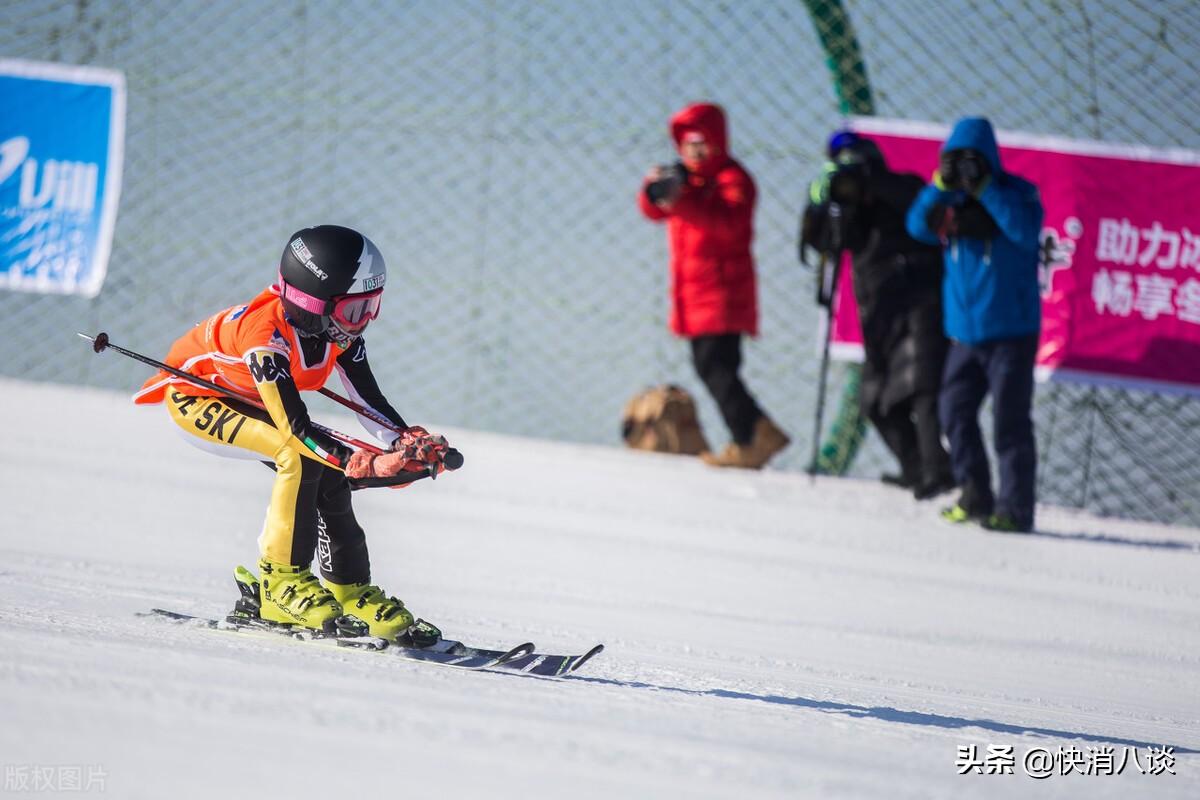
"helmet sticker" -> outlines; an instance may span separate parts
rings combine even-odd
[[[382,256],[374,244],[367,237],[362,236],[362,248],[357,261],[357,268],[348,293],[363,293],[377,290],[384,285],[386,273],[386,267]]]
[[[324,282],[328,278],[328,274],[317,266],[313,260],[311,253],[300,237],[296,237],[290,244],[292,250],[297,259],[310,271]]]
[[[291,242],[291,246],[298,259],[302,261],[307,261],[312,259],[311,253],[306,246],[301,238],[297,237]]]

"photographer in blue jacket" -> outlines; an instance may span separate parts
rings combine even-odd
[[[905,226],[916,240],[943,246],[944,272],[942,288],[945,330],[952,343],[943,371],[938,407],[942,429],[949,442],[953,474],[962,491],[956,504],[941,513],[952,522],[978,521],[988,529],[1024,533],[1033,530],[1036,474],[1036,448],[1031,414],[1034,364],[1040,330],[1041,308],[1038,284],[1039,235],[1044,213],[1035,184],[1003,170],[992,126],[986,118],[959,119],[941,150],[938,169],[909,209]],[[994,443],[999,470],[998,493],[992,493],[989,463],[978,420],[979,409],[988,392],[993,397]]]

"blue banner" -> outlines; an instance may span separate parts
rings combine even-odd
[[[123,73],[109,69],[0,59],[0,179],[0,289],[95,296],[100,292],[107,268],[120,193],[124,141],[125,93]]]

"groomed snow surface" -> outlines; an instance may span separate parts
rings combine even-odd
[[[600,641],[608,647],[579,677],[559,680],[460,671],[393,658],[193,629],[137,614],[155,605],[209,616],[225,613],[236,596],[232,568],[252,564],[272,476],[258,464],[219,459],[186,445],[159,409],[134,408],[123,394],[2,380],[3,458],[0,463],[0,762],[9,794],[79,781],[118,798],[389,797],[753,798],[1200,797],[1200,531],[1042,511],[1036,536],[1003,536],[941,523],[935,509],[875,483],[712,470],[696,460],[447,430],[467,458],[464,470],[405,490],[357,492],[355,505],[369,537],[376,581],[457,638],[492,647],[533,640],[546,652],[578,652]],[[1090,756],[1111,747],[1123,774],[1028,777],[1023,762],[1032,748]],[[959,774],[960,751],[975,746],[982,762],[991,746],[1012,747],[1014,774]],[[1173,774],[1144,775],[1150,746],[1174,747]],[[335,427],[358,432],[353,419],[321,411]]]

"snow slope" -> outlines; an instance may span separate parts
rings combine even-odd
[[[456,671],[389,658],[189,629],[135,614],[156,605],[205,614],[223,613],[235,597],[231,568],[253,560],[271,475],[257,464],[216,459],[182,443],[159,410],[134,408],[124,395],[0,380],[0,498],[0,757],[9,790],[36,766],[99,765],[108,795],[123,798],[405,796],[568,796],[577,798],[886,797],[1200,797],[1200,531],[1043,512],[1038,535],[1008,538],[937,522],[935,506],[871,483],[714,471],[693,460],[457,431],[448,432],[468,459],[463,471],[404,490],[358,493],[355,504],[370,538],[376,579],[453,636],[491,646],[532,639],[545,650],[574,652],[602,640],[609,648],[578,678],[558,681]],[[1175,774],[1143,775],[1130,763],[1120,777],[1068,775],[1034,780],[1021,767],[1029,748],[1114,747],[1117,755],[1165,744],[1176,748]],[[1011,745],[1017,758],[1015,775],[957,775],[958,747]],[[321,412],[326,421],[353,431],[353,420]]]

